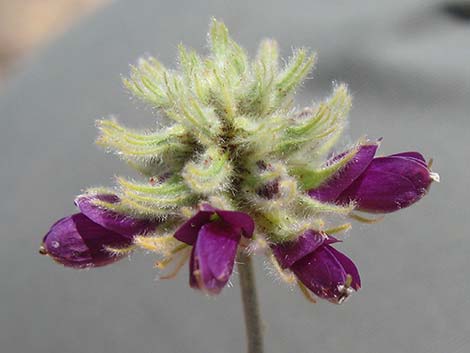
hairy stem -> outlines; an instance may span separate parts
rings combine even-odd
[[[251,257],[243,252],[240,252],[238,259],[238,267],[240,282],[241,293],[244,310],[245,323],[246,329],[248,353],[263,353],[263,329],[259,309],[253,266]]]

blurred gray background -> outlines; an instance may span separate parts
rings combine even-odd
[[[226,288],[220,297],[208,298],[187,288],[187,268],[173,281],[156,281],[152,255],[137,254],[110,267],[86,271],[67,270],[36,253],[42,237],[54,220],[74,212],[72,198],[87,186],[112,184],[113,175],[133,173],[113,156],[105,154],[93,144],[96,133],[93,120],[113,114],[132,127],[151,126],[157,118],[148,107],[130,100],[120,83],[120,74],[128,74],[128,65],[145,53],[155,54],[165,65],[174,65],[178,42],[205,51],[205,35],[211,15],[225,21],[234,38],[254,54],[258,42],[265,37],[277,38],[286,57],[295,46],[309,46],[320,54],[316,70],[299,95],[299,106],[329,93],[333,80],[349,82],[354,98],[349,140],[366,134],[372,138],[383,137],[382,154],[416,149],[435,161],[433,169],[441,174],[441,184],[434,184],[429,195],[414,207],[387,216],[383,222],[373,225],[355,224],[346,242],[340,246],[360,267],[364,288],[341,307],[324,302],[309,305],[300,294],[272,278],[261,258],[256,262],[262,313],[266,323],[266,353],[397,353],[461,353],[470,351],[469,211],[470,149],[470,22],[463,11],[452,11],[439,1],[227,1],[171,1],[134,0],[113,2],[22,64],[18,74],[5,84],[0,94],[0,176],[1,184],[0,219],[0,351],[7,353],[154,353],[237,353],[245,351],[244,334],[237,275],[233,277],[234,288]]]

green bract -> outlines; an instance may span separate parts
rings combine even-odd
[[[238,210],[251,214],[257,225],[257,231],[276,243],[291,240],[307,229],[317,229],[322,224],[321,215],[325,213],[348,214],[354,205],[341,206],[320,202],[308,196],[306,191],[321,184],[353,158],[355,154],[354,149],[336,163],[324,166],[324,161],[344,129],[347,115],[351,105],[351,98],[344,84],[336,84],[330,97],[298,112],[293,105],[293,94],[314,67],[315,55],[306,49],[297,49],[284,65],[280,64],[278,44],[272,40],[263,41],[254,60],[250,60],[246,52],[230,38],[224,24],[213,19],[209,34],[210,55],[203,57],[183,46],[179,47],[179,66],[177,70],[167,69],[153,57],[139,60],[124,83],[130,92],[150,105],[171,121],[170,125],[160,130],[141,132],[127,128],[112,120],[102,120],[97,123],[101,133],[98,143],[114,151],[133,167],[151,180],[139,182],[118,178],[118,195],[121,201],[113,204],[100,201],[100,206],[118,212],[149,219],[158,219],[170,225],[174,224],[176,218],[184,217],[188,208],[204,201],[212,202],[216,208]],[[262,191],[275,183],[276,193],[268,196]]]

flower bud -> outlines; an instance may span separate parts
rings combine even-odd
[[[360,176],[369,165],[373,159],[378,147],[378,143],[372,143],[368,144],[364,144],[357,147],[357,150],[353,158],[347,162],[345,166],[329,178],[323,184],[316,188],[309,191],[310,196],[323,202],[334,202],[341,193],[343,191],[356,179]],[[347,157],[350,151],[346,151],[329,160],[326,164],[327,166],[340,163],[342,159]]]
[[[113,194],[106,194],[88,195],[84,194],[77,197],[74,202],[79,209],[81,213],[94,222],[105,228],[113,231],[124,236],[132,238],[135,234],[143,234],[155,231],[156,223],[145,219],[140,219],[110,211],[99,206],[94,202],[101,201],[109,203],[118,203],[120,200],[118,196]]]
[[[361,287],[360,277],[357,269],[353,262],[343,254],[332,247],[331,244],[339,241],[335,238],[325,235],[313,230],[308,230],[294,241],[273,245],[272,250],[274,255],[282,269],[290,269],[301,283],[319,297],[336,304],[341,304],[355,289],[356,291]]]
[[[424,157],[418,152],[405,152],[384,157],[373,158],[379,144],[367,144],[359,147],[355,156],[341,169],[320,186],[309,191],[310,196],[323,202],[334,202],[338,204],[348,204],[354,201],[357,210],[374,213],[385,213],[392,212],[411,205],[421,199],[429,189],[431,182],[440,180],[438,174],[431,172],[425,161]],[[349,153],[345,152],[330,160],[327,164],[336,163]]]
[[[155,228],[156,224],[146,220],[137,219],[107,210],[94,204],[95,199],[116,204],[120,199],[115,195],[107,194],[89,196],[79,196],[75,202],[81,212],[61,219],[54,224],[44,238],[40,253],[49,255],[56,261],[68,267],[82,268],[102,266],[119,260],[123,255],[117,255],[110,252],[106,248],[127,248],[133,243],[133,236],[146,233]]]
[[[373,159],[365,171],[339,195],[336,201],[339,203],[347,203],[355,200],[358,210],[374,213],[386,213],[395,211],[410,206],[422,198],[427,192],[432,182],[440,180],[438,174],[432,173],[426,164],[425,160],[422,155],[416,152],[406,152],[397,154]]]
[[[132,243],[132,239],[121,235],[107,229],[92,221],[81,213],[79,213],[63,218],[54,224],[44,238],[43,243],[42,250],[56,261],[68,267],[79,268],[102,266],[119,260],[120,256],[115,256],[106,250],[106,246],[119,248],[128,246]]]

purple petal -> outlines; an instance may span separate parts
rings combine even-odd
[[[416,160],[427,166],[425,158],[418,152],[410,151],[408,152],[403,152],[395,154],[390,155],[390,157],[395,156],[400,157],[411,158]]]
[[[328,245],[340,242],[342,242],[342,240],[340,240],[330,235],[327,235],[327,238],[325,240],[323,245]]]
[[[211,222],[213,222],[212,216],[216,214],[226,223],[234,229],[242,230],[245,237],[251,237],[254,230],[254,222],[250,216],[245,213],[236,211],[229,211],[217,209],[208,204],[203,204],[198,212],[181,226],[176,232],[174,236],[177,239],[190,245],[193,245],[196,241],[199,231],[204,224]]]
[[[105,209],[95,204],[94,201],[98,200],[110,203],[116,203],[120,201],[119,197],[113,194],[101,194],[97,195],[83,195],[76,198],[75,203],[83,214],[94,222],[108,229],[125,236],[132,237],[138,234],[144,234],[154,231],[157,224],[158,223],[147,220],[134,218],[130,216],[116,213]]]
[[[251,238],[253,234],[255,225],[253,220],[248,214],[241,212],[235,211],[217,210],[217,213],[222,219],[225,222],[235,229],[243,229],[243,235],[248,238]]]
[[[351,287],[356,290],[358,290],[361,286],[361,281],[359,273],[357,268],[351,259],[350,259],[345,255],[334,248],[332,247],[328,247],[329,251],[333,254],[343,267],[346,274],[350,275],[352,278]]]
[[[323,202],[330,202],[335,200],[355,179],[359,177],[372,161],[378,147],[377,143],[372,143],[359,146],[356,154],[344,167],[321,186],[308,192],[310,196]],[[348,152],[345,152],[340,155],[335,157],[326,164],[330,164],[345,156]]]
[[[232,272],[240,238],[240,234],[233,228],[221,222],[213,222],[203,226],[200,231],[196,245],[195,245],[198,249],[200,257],[200,263],[208,266],[214,277],[220,281],[227,282]]]
[[[352,200],[356,201],[359,210],[375,213],[383,213],[392,212],[411,205],[423,197],[426,193],[432,181],[430,172],[426,165],[414,158],[402,156],[389,156],[374,159],[364,173],[357,179],[338,197],[337,202],[342,203],[346,203]]]
[[[220,293],[225,286],[226,282],[219,281],[213,276],[208,268],[200,265],[197,249],[195,249],[193,257],[193,269],[190,275],[190,284],[191,288],[200,290],[207,294],[212,295],[216,295]]]
[[[282,269],[285,269],[290,267],[296,262],[317,249],[326,241],[326,237],[318,232],[312,230],[308,230],[294,241],[287,242],[279,244],[276,244],[271,247],[274,255]]]
[[[191,256],[190,265],[190,285],[194,288],[200,289],[211,295],[217,294],[221,291],[228,281],[233,270],[240,235],[235,232],[233,228],[219,221],[206,224],[201,228]]]
[[[321,298],[326,299],[334,303],[338,303],[342,301],[345,295],[344,291],[344,287],[346,280],[346,273],[342,265],[331,251],[331,246],[324,246],[313,252],[296,262],[291,268],[299,280],[309,289],[314,293]]]
[[[127,237],[123,236],[105,228],[100,225],[95,223],[82,214],[78,213],[64,218],[54,224],[44,238],[43,245],[48,255],[58,262],[68,267],[81,268],[98,266],[102,266],[116,261],[121,258],[113,255],[105,250],[105,246],[115,247],[117,248],[129,246],[132,241]]]
[[[196,241],[199,231],[203,225],[210,222],[211,216],[215,214],[215,212],[211,210],[203,210],[198,212],[183,224],[181,225],[179,229],[175,232],[174,237],[179,240],[189,245],[193,245]]]

